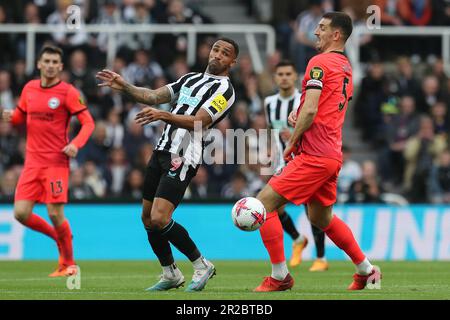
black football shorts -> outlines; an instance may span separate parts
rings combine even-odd
[[[165,151],[155,150],[147,166],[144,183],[143,192],[143,199],[153,202],[154,198],[156,197],[165,199],[169,201],[176,207],[180,203],[189,184],[192,178],[196,175],[197,169],[190,165],[186,165],[183,161],[183,158]]]

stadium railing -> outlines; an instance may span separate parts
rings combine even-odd
[[[183,33],[187,34],[187,61],[190,66],[196,62],[197,34],[209,34],[213,33],[230,34],[239,34],[244,35],[247,46],[254,68],[256,72],[261,72],[264,68],[263,58],[261,57],[256,36],[258,34],[265,36],[265,56],[270,55],[275,52],[275,31],[270,25],[256,24],[207,24],[203,25],[185,24],[168,24],[142,25],[120,24],[82,24],[78,29],[69,27],[64,24],[60,25],[32,24],[0,24],[0,33],[26,33],[26,68],[29,73],[34,71],[36,35],[38,33],[45,33],[50,34],[54,32],[76,33],[81,31],[89,34],[98,33],[108,33],[107,65],[111,66],[113,60],[116,54],[117,46],[117,42],[116,35],[120,33],[147,33],[160,34]]]
[[[359,42],[360,36],[368,34],[374,36],[404,36],[409,37],[413,36],[416,37],[439,36],[441,37],[442,45],[441,56],[443,60],[446,73],[450,76],[450,27],[425,26],[427,27],[395,26],[383,26],[379,29],[370,29],[366,26],[359,25],[355,27],[346,48],[349,57],[352,63],[353,73],[353,78],[356,85],[360,83],[364,75],[363,66],[361,63],[361,59]]]

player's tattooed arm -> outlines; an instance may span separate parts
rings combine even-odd
[[[169,89],[166,87],[162,87],[156,90],[152,90],[147,88],[137,87],[127,82],[123,77],[116,73],[110,70],[104,69],[96,74],[96,78],[102,81],[98,86],[102,87],[107,86],[124,93],[131,97],[134,100],[140,103],[151,105],[167,103],[171,101],[171,95]]]
[[[167,103],[171,101],[171,94],[169,89],[165,86],[155,90],[139,87],[134,86],[128,83],[124,87],[124,92],[138,102],[149,105],[155,105]]]

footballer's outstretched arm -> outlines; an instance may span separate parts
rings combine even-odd
[[[138,124],[144,125],[154,121],[161,120],[165,122],[176,126],[182,128],[189,130],[195,130],[195,122],[201,123],[201,127],[204,128],[208,127],[212,123],[212,119],[207,111],[201,108],[198,111],[195,116],[189,115],[179,115],[149,107],[146,107],[141,111],[137,114],[135,119]]]
[[[142,87],[137,87],[127,82],[123,77],[116,73],[110,70],[104,69],[96,74],[96,78],[104,82],[97,85],[102,87],[107,86],[111,87],[111,88],[122,92],[128,95],[136,101],[143,104],[152,105],[162,104],[167,103],[171,101],[171,94],[168,88],[165,86],[155,90],[150,89]]]

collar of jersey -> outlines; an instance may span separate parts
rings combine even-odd
[[[59,80],[58,82],[50,86],[42,86],[42,82],[40,80],[40,87],[43,89],[47,89],[52,88],[58,85],[63,81]]]
[[[204,75],[206,75],[213,78],[220,79],[228,79],[228,76],[221,76],[215,75],[205,72],[204,71]]]

